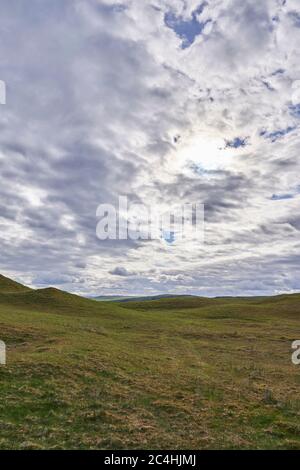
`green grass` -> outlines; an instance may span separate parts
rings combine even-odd
[[[236,299],[230,298],[218,299],[188,298],[166,299],[151,302],[107,303],[84,299],[52,289],[33,291],[2,289],[0,281],[0,338],[8,345],[7,366],[0,368],[0,449],[7,449],[208,449],[300,449],[300,368],[291,364],[291,342],[300,336],[300,295],[271,298]]]
[[[3,293],[13,293],[30,291],[31,290],[27,287],[0,274],[0,292]]]

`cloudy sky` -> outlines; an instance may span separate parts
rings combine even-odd
[[[53,286],[82,294],[112,294],[195,293],[203,295],[273,294],[300,290],[300,157],[299,153],[300,95],[300,0],[158,0],[30,0],[2,0],[0,15],[0,77],[7,85],[7,104],[0,106],[0,227],[1,247],[0,272],[35,287]],[[141,203],[162,208],[192,202],[205,203],[205,244],[194,239],[184,243],[161,240],[99,240],[96,235],[98,204],[117,203],[119,195],[126,195],[131,203]]]

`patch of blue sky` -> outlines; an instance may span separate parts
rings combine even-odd
[[[176,239],[175,233],[171,231],[172,232],[167,231],[163,231],[162,234],[162,238],[170,245],[174,243]]]
[[[295,198],[297,196],[300,194],[300,185],[297,186],[289,192],[287,193],[277,194],[273,194],[271,198],[274,201],[286,200]]]
[[[298,104],[292,105],[289,107],[291,114],[295,117],[299,118],[300,116],[300,103],[296,103]]]
[[[218,169],[208,169],[204,168],[201,164],[196,163],[192,163],[189,167],[189,168],[193,173],[195,175],[200,176],[204,179],[209,180],[209,179],[213,179],[215,180],[224,176],[224,174],[222,170]]]
[[[194,42],[197,36],[201,34],[206,24],[210,22],[210,20],[201,23],[198,19],[198,15],[202,12],[206,5],[206,2],[205,2],[192,12],[190,19],[184,19],[181,15],[176,17],[176,14],[172,12],[168,12],[165,14],[164,21],[167,27],[173,30],[176,34],[182,41],[182,49],[190,47]]]
[[[192,173],[197,174],[203,176],[204,176],[209,173],[209,170],[206,170],[202,165],[194,163],[193,162],[190,166],[190,169],[194,172]]]
[[[239,137],[237,137],[232,140],[228,140],[224,141],[226,142],[225,148],[232,148],[236,149],[240,148],[245,147],[248,145],[248,137],[243,138]]]
[[[296,126],[290,126],[285,129],[275,130],[277,131],[270,132],[264,131],[266,130],[261,131],[260,136],[261,136],[267,139],[271,140],[271,142],[275,142],[279,139],[292,132],[296,129]]]
[[[271,200],[276,201],[284,200],[293,199],[295,195],[291,193],[287,193],[285,194],[273,194],[271,198]]]

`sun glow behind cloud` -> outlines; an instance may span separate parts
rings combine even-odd
[[[207,133],[205,134],[198,134],[191,138],[187,144],[183,143],[179,145],[176,153],[178,161],[185,168],[199,168],[199,171],[224,170],[229,168],[234,169],[237,160],[236,157],[245,151],[244,149],[226,148],[226,143],[223,137],[214,135],[213,133]]]

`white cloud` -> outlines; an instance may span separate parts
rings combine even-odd
[[[182,40],[164,22],[165,13],[172,12],[187,21],[199,6],[200,1],[80,0],[65,2],[55,0],[45,7],[33,0],[29,5],[13,0],[2,7],[1,14],[3,27],[0,33],[0,52],[3,59],[3,80],[7,83],[8,103],[0,109],[1,134],[0,139],[1,192],[0,207],[3,270],[39,285],[46,279],[61,281],[61,287],[87,293],[197,292],[210,295],[242,293],[272,293],[299,289],[299,242],[300,218],[297,214],[299,199],[299,118],[293,96],[293,84],[300,79],[298,1],[264,0],[257,2],[241,0],[211,0],[196,18],[209,24],[188,48],[182,49]],[[184,245],[169,246],[162,241],[134,242],[101,242],[96,239],[96,209],[99,203],[116,203],[119,194],[126,194],[131,201],[168,207],[183,202],[202,202],[206,204],[206,246],[194,241]],[[226,147],[226,142],[247,139],[247,147]],[[292,199],[272,200],[272,194],[293,194]],[[134,276],[110,276],[118,267]],[[276,133],[276,142],[267,137]]]

